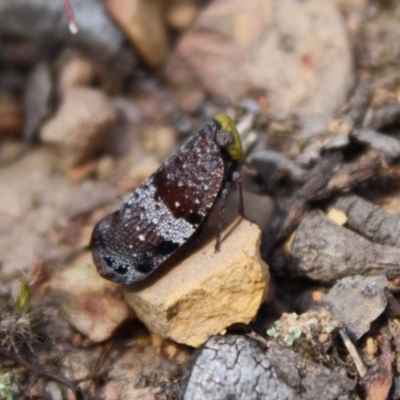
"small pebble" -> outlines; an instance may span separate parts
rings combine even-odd
[[[327,333],[323,333],[318,336],[318,340],[321,344],[325,343],[330,339],[330,335]]]
[[[199,11],[198,3],[194,0],[170,0],[168,5],[167,16],[166,14],[167,23],[173,28],[180,31],[184,30],[190,27],[190,26],[195,19]]]
[[[164,353],[166,357],[170,359],[174,358],[177,354],[178,352],[178,348],[176,344],[172,343],[171,343],[163,347],[163,355]]]
[[[152,153],[164,159],[171,154],[175,143],[176,136],[175,131],[172,127],[166,126],[160,126],[147,129],[144,133],[144,149],[150,153]]]
[[[367,354],[371,356],[373,356],[377,353],[377,349],[378,349],[376,340],[370,337],[369,336],[366,340],[365,348],[364,349]]]
[[[115,171],[116,165],[115,160],[112,156],[105,155],[100,158],[97,164],[97,175],[99,180],[101,180],[109,178]]]
[[[313,291],[312,290],[311,295],[313,302],[317,303],[321,301],[323,299],[324,295],[324,293],[320,291]]]
[[[79,87],[74,87],[66,90],[64,97],[59,109],[53,118],[46,122],[42,128],[40,134],[42,141],[48,143],[58,146],[67,165],[73,167],[88,161],[106,146],[110,128],[114,122],[116,115],[112,104],[105,94],[99,90]]]
[[[385,290],[388,285],[388,280],[384,275],[370,276],[355,275],[338,280],[328,293],[324,298],[323,303],[341,323],[345,326],[350,338],[354,341],[359,340],[363,335],[369,331],[371,323],[377,319],[384,311],[387,305],[387,299],[385,295]]]
[[[83,57],[77,55],[66,61],[62,68],[60,73],[59,82],[59,86],[62,93],[63,93],[69,88],[77,86],[86,86],[90,84],[94,77],[94,65],[87,59]]]
[[[96,173],[97,167],[97,162],[96,162],[92,160],[85,163],[84,164],[72,167],[66,167],[66,172],[69,177],[74,181],[76,182],[80,182],[92,176]]]
[[[161,349],[164,341],[162,337],[156,334],[152,333],[151,336],[152,347],[156,349],[157,349],[157,353],[159,354],[161,353]]]
[[[337,223],[337,224],[342,226],[346,224],[347,220],[347,217],[345,213],[336,208],[331,207],[328,210],[327,216],[332,220]]]

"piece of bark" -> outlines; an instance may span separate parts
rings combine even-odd
[[[400,326],[400,322],[399,318],[391,318],[388,324],[389,331],[392,338],[392,344],[395,357],[394,363],[395,371],[399,370],[399,360],[398,356],[400,349],[400,337],[399,332]],[[392,393],[393,399],[400,399],[400,377],[396,376],[393,381],[393,388]]]
[[[335,172],[320,195],[319,199],[324,199],[336,193],[347,192],[369,179],[374,175],[376,168],[376,164],[371,160],[364,161],[360,161],[348,164],[344,164],[337,172]],[[314,200],[318,199],[318,193],[316,193]]]
[[[363,381],[367,393],[366,400],[387,400],[393,382],[392,359],[392,352],[389,334],[385,334],[380,338],[381,344],[381,353],[376,364],[368,371]]]
[[[370,105],[372,91],[371,90],[371,79],[367,76],[363,76],[360,81],[355,91],[350,103],[349,111],[345,114],[344,118],[349,124],[353,126],[357,126],[362,123],[368,109],[369,103]]]
[[[292,349],[283,347],[276,343],[270,342],[261,342],[245,336],[232,335],[227,337],[217,336],[212,337],[199,351],[194,354],[181,381],[181,387],[180,400],[196,400],[207,399],[211,400],[224,399],[250,400],[267,399],[287,400],[292,399],[326,399],[349,398],[351,392],[354,388],[354,383],[338,372],[332,371],[305,359],[296,354]]]
[[[271,220],[264,230],[262,246],[262,256],[276,272],[281,273],[286,264],[280,248],[276,245],[280,243],[290,235],[300,222],[308,210],[311,203],[327,199],[335,194],[349,191],[353,188],[370,179],[374,174],[376,170],[376,164],[372,161],[359,161],[348,164],[342,164],[342,154],[337,152],[333,152],[321,160],[308,175],[303,176],[307,178],[303,186],[300,190],[296,191],[288,198],[276,200],[275,205],[275,209]]]
[[[329,160],[327,166],[318,164],[315,168],[316,171],[305,179],[303,187],[293,196],[296,198],[303,197],[308,203],[326,199],[335,194],[349,191],[353,188],[369,179],[373,176],[376,167],[373,161],[362,161],[346,164],[336,163],[333,161],[329,166]]]
[[[286,273],[293,277],[305,277],[321,282],[330,283],[347,276],[356,275],[386,275],[389,279],[400,275],[400,249],[373,243],[353,232],[336,224],[319,210],[313,210],[304,218],[297,229],[290,247],[291,260],[288,264]]]
[[[393,295],[388,288],[385,292],[388,304],[385,310],[385,316],[390,319],[399,318],[400,316],[400,304],[399,300],[395,297]],[[400,336],[396,345],[398,348],[398,352],[400,349]]]
[[[346,328],[351,340],[356,341],[362,337],[370,328],[371,323],[377,319],[384,311],[387,305],[387,299],[385,293],[385,289],[388,285],[388,280],[384,275],[372,277],[356,275],[339,280],[330,290],[323,300],[322,304],[327,307],[338,320],[341,321]]]
[[[324,144],[324,149],[329,150],[343,149],[348,146],[350,142],[349,135],[347,134],[334,134],[327,139]]]
[[[302,167],[309,167],[316,163],[320,158],[320,154],[323,148],[323,144],[321,140],[316,138],[314,138],[306,145],[298,156],[296,162]]]
[[[394,138],[371,129],[354,129],[351,134],[352,138],[359,142],[368,146],[380,152],[388,163],[392,162],[400,157],[400,141]]]
[[[347,217],[347,226],[351,229],[373,242],[385,245],[400,247],[400,218],[369,202],[353,194],[349,194],[338,198],[333,205],[340,210],[346,213]]]
[[[304,180],[305,171],[294,162],[288,159],[281,153],[269,150],[262,150],[252,154],[249,163],[258,173],[261,176],[268,181],[273,181],[275,176],[281,177],[289,175],[294,182],[303,182]]]
[[[380,129],[386,126],[394,123],[400,120],[400,105],[399,101],[394,103],[390,103],[385,105],[379,109],[373,114],[372,119],[369,124],[369,127],[373,129]]]
[[[287,237],[297,226],[309,208],[310,203],[327,199],[337,193],[347,192],[358,185],[368,180],[373,176],[376,169],[375,163],[371,161],[361,161],[348,164],[341,164],[341,154],[335,153],[325,158],[315,167],[313,172],[306,178],[305,183],[301,189],[293,193],[291,197],[286,199],[280,199],[276,204],[273,216],[268,226],[264,231],[262,250],[263,258],[271,262],[270,256],[276,248],[275,244],[280,242]]]
[[[349,144],[350,140],[350,134],[356,126],[360,125],[367,111],[371,98],[371,86],[369,77],[366,77],[361,79],[348,105],[348,109],[343,116],[331,120],[328,124],[328,131],[333,135],[325,140],[324,149],[338,149],[343,148]]]

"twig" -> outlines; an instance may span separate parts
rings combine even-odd
[[[99,356],[96,361],[93,368],[93,374],[96,375],[96,374],[100,374],[99,368],[100,364],[102,364],[106,356],[107,357],[108,356],[111,350],[114,343],[114,340],[111,340],[106,343],[106,344],[102,349]]]
[[[354,345],[351,341],[344,329],[339,329],[339,333],[349,353],[353,360],[357,370],[359,374],[362,378],[366,375],[367,371],[367,370],[362,361]]]
[[[57,382],[66,386],[74,393],[76,399],[83,399],[81,391],[74,381],[72,381],[57,373],[52,371],[48,371],[32,365],[20,355],[18,350],[14,347],[8,354],[12,358],[20,365],[29,371],[35,376],[39,376],[46,377]]]
[[[371,101],[371,81],[370,76],[364,75],[361,79],[357,86],[352,98],[350,102],[350,108],[348,112],[345,117],[353,126],[359,126],[365,116]]]
[[[71,3],[70,0],[63,0],[65,13],[69,24],[69,29],[72,34],[77,34],[79,30],[78,25],[77,27],[76,21],[74,15],[73,8]]]
[[[14,359],[14,361],[32,373],[35,378],[42,376],[57,382],[68,387],[74,393],[76,400],[83,400],[84,398],[81,390],[79,384],[85,381],[90,380],[97,379],[102,377],[109,371],[100,371],[100,372],[91,374],[79,379],[71,380],[67,378],[52,371],[48,371],[40,367],[36,367],[31,364],[21,356],[17,350],[14,348],[9,352],[4,352],[0,351],[0,353],[10,358]]]

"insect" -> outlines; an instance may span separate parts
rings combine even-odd
[[[230,180],[238,185],[240,198],[240,215],[244,215],[241,181],[238,169],[243,160],[243,150],[239,134],[232,120],[226,114],[219,114],[194,135],[151,176],[139,186],[117,210],[100,221],[94,228],[90,245],[94,262],[100,275],[115,282],[129,284],[137,282],[147,277],[182,246],[201,226],[205,221],[217,199],[221,197],[221,208],[219,224],[217,230],[216,250],[220,250],[220,242],[227,192],[226,184]]]

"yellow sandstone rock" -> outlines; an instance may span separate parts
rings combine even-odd
[[[126,299],[138,317],[153,333],[169,339],[195,347],[201,346],[212,334],[217,334],[233,323],[249,323],[255,316],[268,291],[269,273],[267,264],[261,260],[259,252],[261,232],[257,225],[244,220],[236,220],[224,233],[220,252],[214,252],[215,240],[210,241],[207,245],[157,279],[139,289],[126,288],[125,293]]]

